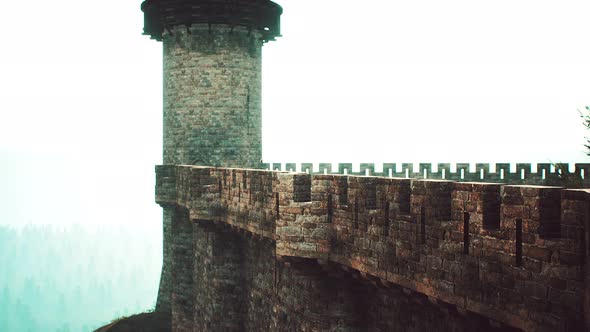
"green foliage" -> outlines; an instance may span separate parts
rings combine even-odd
[[[583,125],[587,128],[586,129],[590,130],[590,106],[586,106],[585,105],[584,110],[578,110],[579,114],[583,121]],[[586,140],[586,144],[584,145],[586,149],[586,155],[590,156],[590,137],[586,136],[585,138]]]
[[[553,164],[558,175],[558,179],[553,183],[548,181],[548,184],[557,186],[561,186],[570,189],[578,189],[583,188],[583,180],[575,174],[570,173],[567,164],[561,163],[555,163]]]

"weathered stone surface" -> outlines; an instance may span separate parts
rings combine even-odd
[[[258,168],[261,161],[261,53],[262,41],[258,32],[249,32],[245,28],[217,25],[210,29],[208,25],[194,25],[189,28],[177,27],[163,35],[164,61],[164,163]]]
[[[271,330],[307,329],[324,331],[343,326],[352,331],[394,329],[417,331],[430,325],[409,325],[400,315],[411,315],[421,321],[427,318],[437,321],[443,330],[490,330],[510,327],[530,331],[545,329],[567,332],[584,324],[585,278],[584,237],[545,238],[538,226],[556,217],[551,214],[542,214],[537,218],[523,212],[534,205],[560,196],[558,222],[565,216],[580,233],[586,232],[583,222],[588,216],[589,196],[547,194],[547,189],[502,188],[461,184],[455,187],[453,182],[412,182],[415,189],[409,193],[410,210],[407,216],[390,208],[398,204],[397,190],[404,190],[395,179],[381,178],[372,182],[347,176],[347,205],[329,197],[344,186],[339,176],[310,177],[312,200],[303,202],[294,201],[291,194],[299,189],[294,178],[299,174],[254,170],[189,166],[162,166],[158,174],[165,174],[168,180],[157,184],[175,183],[175,194],[160,194],[158,199],[170,206],[186,210],[198,227],[213,227],[207,241],[195,242],[194,280],[198,280],[195,295],[200,331],[215,329],[210,326],[224,326],[225,330],[253,329],[256,324],[244,308],[260,313],[256,308],[273,308],[263,328]],[[409,314],[400,306],[403,301],[363,286],[355,286],[371,296],[362,299],[353,294],[343,297],[352,301],[366,301],[372,312],[345,303],[341,308],[350,321],[335,324],[329,302],[323,310],[306,309],[309,304],[331,294],[332,283],[339,284],[343,279],[331,280],[335,265],[376,284],[391,283],[411,290],[479,317],[484,316],[498,323],[490,324],[488,319],[471,321],[463,315],[434,314],[431,310]],[[488,229],[484,223],[486,211],[483,207],[489,200],[498,202],[498,228]],[[173,317],[179,327],[187,322],[183,297],[173,296]],[[365,318],[378,313],[400,318],[396,323],[375,323]],[[272,290],[270,294],[261,290],[244,287],[263,283]],[[373,295],[385,301],[375,308]],[[448,212],[459,217],[450,219],[439,218]],[[267,271],[281,260],[282,268]],[[180,285],[189,284],[190,278],[182,277]],[[264,281],[266,273],[272,275],[272,282]],[[225,312],[225,321],[221,321],[219,310]],[[557,320],[543,319],[549,314]],[[385,313],[387,307],[398,311]]]
[[[435,174],[430,164],[420,164],[417,176],[411,164],[403,164],[399,173],[394,164],[385,164],[381,174],[376,174],[374,164],[362,164],[357,176],[315,175],[311,164],[301,165],[308,174],[254,170],[261,166],[261,43],[279,34],[279,9],[265,1],[216,2],[187,7],[188,1],[145,1],[146,33],[164,41],[164,164],[156,168],[156,200],[164,209],[164,258],[157,311],[171,311],[173,331],[504,331],[515,329],[530,331],[569,331],[590,330],[589,219],[589,193],[585,191],[565,191],[555,187],[509,186],[497,183],[526,184],[559,183],[548,165],[538,165],[543,172],[531,173],[531,164],[518,164],[513,174],[508,164],[496,164],[497,173],[490,173],[488,164],[476,164],[476,173],[470,173],[468,164],[457,164],[457,172],[450,172],[450,164],[440,164]],[[339,164],[338,172],[352,174],[352,164]],[[319,172],[331,172],[330,164],[321,164]],[[590,166],[576,165],[576,177]],[[391,176],[425,178],[432,180],[402,179]],[[239,2],[241,16],[232,18]],[[460,183],[452,181],[484,181],[493,183]],[[214,21],[204,20],[208,14],[217,15]],[[387,177],[359,176],[367,174]]]

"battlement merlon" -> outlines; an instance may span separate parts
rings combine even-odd
[[[146,0],[141,5],[141,9],[144,13],[144,35],[150,35],[153,40],[162,41],[163,30],[171,30],[175,26],[185,26],[189,27],[193,24],[221,24],[233,27],[239,26],[260,32],[264,42],[271,41],[280,36],[280,17],[283,11],[281,6],[269,0],[235,0],[231,1],[225,0]]]
[[[391,177],[399,178],[448,180],[460,182],[481,182],[520,185],[541,185],[560,186],[565,185],[572,188],[590,188],[590,163],[576,163],[571,165],[574,170],[570,171],[570,163],[538,163],[534,164],[528,163],[512,163],[515,171],[511,170],[511,163],[497,163],[493,164],[487,163],[420,163],[416,165],[412,163],[383,163],[380,171],[378,170],[375,163],[318,163],[262,163],[262,169],[270,170],[299,171],[310,174],[338,174],[364,176]]]

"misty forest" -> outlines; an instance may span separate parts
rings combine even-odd
[[[66,227],[28,225],[19,229],[0,225],[0,260],[2,264],[0,271],[0,331],[91,331],[119,317],[153,309],[156,296],[161,264],[161,247],[156,239],[147,238],[148,235],[120,227],[116,228],[91,229],[77,225]]]

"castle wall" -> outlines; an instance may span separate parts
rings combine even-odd
[[[195,314],[192,330],[197,331],[239,331],[243,330],[243,313],[245,309],[244,285],[242,245],[242,239],[234,233],[223,228],[215,227],[206,221],[195,222],[193,242],[197,252],[193,258],[196,263],[193,272],[195,280],[193,287],[193,292],[196,304],[193,310]]]
[[[200,165],[242,167],[259,167],[261,159],[261,48],[263,43],[260,32],[250,31],[244,27],[230,27],[226,25],[193,24],[189,28],[180,25],[163,32],[164,96],[163,160],[165,164]],[[163,224],[164,256],[156,311],[170,311],[172,289],[172,268],[170,264],[173,254],[171,249],[173,213],[170,207],[164,207]]]
[[[171,227],[172,241],[168,243],[172,248],[172,260],[166,263],[171,267],[171,301],[172,323],[172,329],[178,331],[184,331],[190,329],[193,323],[193,317],[195,314],[195,302],[192,293],[195,283],[196,276],[193,271],[196,261],[194,258],[196,247],[194,246],[192,233],[194,227],[189,218],[189,210],[183,207],[179,206],[172,211],[172,222]]]
[[[589,194],[582,190],[564,190],[555,187],[523,186],[332,175],[314,175],[242,169],[161,166],[157,168],[157,201],[165,206],[176,205],[188,208],[191,221],[197,225],[211,223],[238,235],[230,243],[239,245],[242,293],[245,310],[239,313],[245,330],[257,330],[271,324],[270,330],[367,330],[424,329],[430,326],[424,320],[439,321],[444,330],[459,330],[477,325],[480,330],[509,326],[529,331],[573,331],[582,329],[585,321],[585,260]],[[416,297],[435,306],[421,313],[407,312]],[[360,278],[375,288],[360,286],[350,278]],[[399,292],[381,289],[398,289],[407,296],[406,301],[396,297]]]
[[[173,237],[172,232],[172,220],[175,207],[163,207],[163,217],[162,215],[163,223],[163,258],[161,274],[156,305],[157,311],[161,311],[171,313],[172,275],[172,271],[171,262],[173,261],[172,254],[172,241]]]

